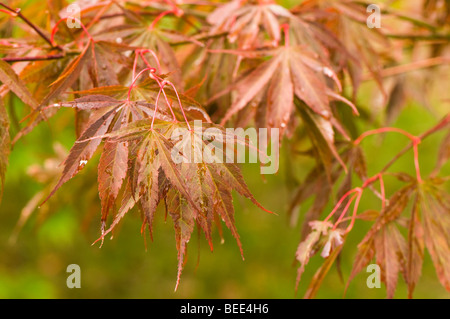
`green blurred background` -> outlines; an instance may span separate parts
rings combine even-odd
[[[309,159],[291,154],[287,141],[283,145],[279,174],[260,177],[258,164],[247,164],[242,167],[248,185],[257,200],[279,215],[269,215],[245,199],[235,196],[236,222],[244,250],[245,262],[241,259],[238,247],[228,230],[224,228],[224,243],[216,231],[214,235],[214,253],[210,251],[204,236],[194,233],[188,247],[188,259],[184,269],[178,291],[174,292],[177,270],[177,256],[172,220],[165,221],[163,207],[159,208],[154,227],[153,242],[147,237],[147,251],[144,238],[140,233],[141,223],[139,212],[133,209],[122,221],[112,240],[107,239],[100,250],[98,245],[90,246],[100,235],[100,204],[97,193],[96,168],[98,155],[92,159],[78,176],[63,186],[51,200],[39,209],[35,210],[19,234],[15,242],[11,241],[11,236],[24,206],[38,191],[49,192],[49,183],[39,183],[27,174],[29,167],[36,164],[43,165],[47,159],[55,156],[53,145],[57,141],[68,150],[75,140],[72,110],[61,110],[49,122],[41,124],[31,133],[17,143],[11,154],[3,197],[0,207],[0,298],[294,298],[303,296],[310,279],[324,260],[316,255],[308,265],[296,296],[295,289],[297,266],[294,262],[295,252],[300,239],[302,213],[297,226],[290,226],[286,212],[293,192],[293,177],[301,181],[313,164]],[[325,279],[317,297],[322,298],[341,298],[350,272],[357,245],[371,225],[359,220],[346,241],[341,260],[343,282],[334,265]],[[418,135],[431,127],[448,111],[448,106],[435,94],[432,112],[415,102],[409,102],[392,126],[399,127]],[[408,140],[393,133],[382,139],[370,137],[363,144],[369,161],[369,174],[377,173]],[[418,298],[449,298],[450,294],[440,285],[428,254],[426,254],[423,271],[414,296]],[[437,149],[445,133],[441,132],[430,137],[420,145],[420,164],[424,176],[434,168]],[[362,272],[351,282],[346,298],[385,298],[385,289],[369,289],[366,285],[367,273]],[[81,289],[69,289],[66,285],[67,274],[66,269],[69,264],[78,264],[81,268]],[[391,171],[415,172],[410,151],[394,165]],[[14,97],[8,104],[11,118],[21,119],[28,110]],[[362,200],[359,211],[380,207],[380,201],[366,192]],[[360,104],[370,108],[373,82],[362,87]],[[386,177],[388,195],[402,185],[394,179]],[[405,298],[407,293],[404,281],[400,277],[396,297]],[[300,209],[304,213],[311,202],[307,201]],[[447,67],[447,78],[442,80],[441,85],[447,84],[449,71]],[[448,163],[442,171],[450,175]],[[18,132],[14,122],[10,131]]]

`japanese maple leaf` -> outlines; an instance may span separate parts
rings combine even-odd
[[[23,102],[29,106],[34,109],[37,107],[38,103],[26,86],[22,79],[18,76],[12,67],[6,62],[0,59],[0,83],[7,86],[6,87],[10,90],[16,94]]]
[[[389,55],[388,49],[391,47],[388,40],[383,34],[381,29],[376,28],[372,29],[367,28],[367,17],[366,6],[349,1],[310,0],[301,4],[293,10],[301,17],[308,16],[312,19],[319,22],[325,22],[326,27],[336,35],[342,45],[346,48],[345,52],[341,50],[336,52],[336,56],[345,63],[344,68],[348,73],[350,77],[354,91],[354,98],[362,79],[363,65],[367,68],[382,91],[384,92],[382,84],[380,72],[382,68],[382,60],[380,57]],[[343,58],[342,54],[348,56]]]
[[[68,156],[64,162],[64,167],[62,175],[55,187],[48,197],[52,196],[62,185],[76,175],[86,164],[90,159],[101,142],[103,135],[119,130],[131,122],[154,117],[170,121],[171,118],[161,113],[154,113],[154,105],[141,101],[134,102],[117,100],[108,96],[100,95],[93,95],[80,98],[72,102],[61,103],[60,106],[76,108],[80,110],[88,110],[92,111],[90,122],[85,130],[78,139],[70,151]],[[102,203],[102,221],[105,221],[122,185],[123,179],[126,177],[128,157],[128,142],[121,142],[106,138],[105,143],[98,168],[99,193]]]
[[[184,72],[199,81],[205,81],[199,93],[199,99],[204,102],[226,89],[235,79],[243,57],[220,53],[221,51],[234,49],[243,50],[250,50],[266,46],[277,47],[281,37],[279,20],[293,17],[289,11],[271,1],[260,1],[256,4],[252,1],[231,1],[220,6],[208,15],[207,21],[212,25],[208,33],[211,38],[205,44],[209,52],[214,52],[214,54],[207,54],[203,48],[198,48],[184,62]],[[226,94],[217,99],[209,108],[214,121],[224,116],[226,110],[231,103],[230,95]]]
[[[160,27],[156,25],[150,24],[145,20],[131,11],[121,7],[122,11],[127,15],[132,17],[136,23],[132,24],[126,24],[112,27],[102,31],[95,35],[97,38],[109,41],[115,41],[119,39],[131,46],[138,48],[142,48],[150,50],[156,54],[157,61],[154,56],[149,56],[149,62],[157,68],[159,73],[170,73],[174,84],[178,87],[182,87],[182,81],[181,77],[180,66],[177,60],[174,50],[169,43],[182,41],[191,42],[203,47],[203,44],[191,37],[176,31]]]
[[[115,134],[118,144],[124,139],[129,141],[128,137],[139,140],[131,150],[131,169],[122,205],[109,228],[103,233],[101,238],[113,230],[129,209],[137,204],[143,212],[145,222],[151,231],[155,212],[160,201],[164,199],[169,214],[173,220],[178,252],[178,267],[177,286],[180,279],[187,243],[196,224],[204,232],[212,249],[212,223],[217,217],[223,220],[237,241],[242,255],[242,248],[235,224],[232,191],[236,190],[241,195],[248,198],[259,207],[264,209],[255,199],[249,190],[237,165],[233,163],[217,162],[207,160],[203,157],[198,161],[185,161],[179,162],[174,160],[174,154],[179,154],[182,158],[187,159],[198,154],[187,154],[185,149],[205,154],[205,150],[210,151],[212,158],[218,158],[223,155],[219,147],[212,149],[211,143],[213,139],[208,137],[205,131],[209,128],[215,128],[217,134],[223,137],[222,141],[234,141],[238,138],[217,125],[203,123],[201,131],[189,130],[186,123],[169,123],[160,121],[154,126],[144,120],[124,128]],[[186,138],[182,140],[181,144],[172,140],[172,134],[181,128]]]
[[[440,187],[439,182],[433,185],[433,181],[428,181],[427,185],[422,189],[419,196],[420,214],[422,218],[423,234],[423,240],[432,260],[438,277],[443,287],[450,292],[450,212],[450,196],[448,192]],[[416,258],[420,258],[419,254]],[[416,282],[418,276],[416,275]]]
[[[280,31],[279,17],[288,18],[292,16],[288,10],[278,5],[273,1],[259,1],[258,4],[253,4],[252,1],[247,1],[233,0],[219,7],[208,16],[208,22],[213,25],[209,33],[214,34],[223,32],[227,32],[227,38],[231,43],[236,42],[239,49],[248,49],[262,46],[261,34],[260,29],[262,28],[270,38],[272,46],[276,46],[280,40],[281,36]]]
[[[398,276],[402,269],[405,269],[406,263],[406,251],[407,243],[400,231],[395,225],[394,223],[389,223],[386,227],[382,228],[376,235],[374,241],[374,248],[376,252],[376,261],[381,269],[381,280],[386,284],[387,294],[387,298],[393,298],[397,286]]]
[[[356,274],[366,267],[374,257],[381,269],[381,280],[385,283],[388,297],[393,299],[398,280],[398,274],[402,273],[406,280],[410,289],[414,286],[421,268],[423,257],[423,252],[418,251],[416,239],[422,241],[421,236],[414,238],[409,235],[408,241],[412,240],[416,241],[407,243],[404,237],[397,226],[400,216],[406,208],[409,201],[416,192],[416,184],[410,183],[399,190],[390,198],[389,203],[378,215],[373,225],[362,241],[358,244],[358,249],[347,285],[347,289],[350,282]],[[413,208],[412,221],[415,229],[418,230],[420,225],[416,225],[417,211]],[[416,207],[418,201],[412,206]]]
[[[29,123],[16,135],[13,143],[21,137],[29,132],[39,123],[53,114],[41,110],[53,101],[59,98],[78,83],[77,90],[86,90],[96,86],[111,85],[120,84],[115,73],[128,64],[123,52],[131,50],[130,47],[107,42],[90,40],[78,56],[71,60],[67,61],[66,67],[59,73],[52,73],[59,75],[49,86],[47,92],[40,102],[38,108],[28,116]],[[23,70],[22,76],[27,77],[29,72],[37,72],[33,68]],[[39,66],[50,68],[44,60]],[[113,64],[116,68],[111,67]],[[59,62],[52,62],[56,64]]]
[[[325,119],[329,120],[333,117],[330,106],[330,100],[341,100],[353,105],[345,99],[334,92],[327,83],[327,79],[331,79],[340,90],[341,87],[336,75],[330,66],[320,59],[306,47],[300,46],[285,46],[271,51],[273,56],[232,85],[231,89],[236,92],[235,100],[222,120],[221,124],[225,123],[235,114],[247,106],[261,94],[265,95],[264,99],[259,98],[258,104],[261,109],[257,112],[264,115],[257,118],[258,127],[279,128],[281,138],[294,111],[294,96],[305,103],[312,111]]]

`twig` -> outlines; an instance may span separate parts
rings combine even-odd
[[[31,56],[19,57],[8,57],[2,58],[3,61],[8,62],[13,62],[32,61],[37,61],[50,60],[59,59],[65,57],[65,54],[61,53],[59,54],[55,54],[39,56],[29,57]]]
[[[432,134],[444,128],[450,124],[450,112],[449,114],[435,126],[430,129],[419,136],[418,136],[422,141],[427,137]],[[408,145],[393,157],[390,162],[387,163],[379,173],[381,174],[388,170],[403,154],[404,154],[411,148],[415,145],[412,141],[409,145]]]
[[[193,37],[192,38],[197,41],[200,41],[213,39],[222,37],[227,35],[229,33],[227,32],[224,32],[220,33],[209,35],[202,36],[197,38]],[[193,42],[191,41],[179,41],[181,42],[176,42],[168,43],[172,46],[176,46],[180,45],[189,44]]]
[[[419,61],[416,61],[408,64],[398,65],[391,68],[385,69],[380,72],[382,77],[387,77],[403,73],[414,71],[414,70],[426,68],[441,64],[450,63],[450,58],[440,56],[436,57]]]
[[[440,40],[446,40],[446,41],[450,40],[450,34],[437,34],[421,35],[401,34],[383,34],[386,36],[390,38],[397,39],[401,39],[417,41],[419,40],[423,41]]]
[[[54,46],[52,42],[48,36],[44,34],[40,28],[34,24],[27,18],[21,13],[21,9],[20,8],[15,10],[12,8],[0,2],[0,6],[4,7],[5,8],[11,12],[15,14],[20,18],[27,24],[43,39],[53,48],[57,48],[58,50],[62,50],[62,48],[58,46]]]
[[[435,57],[423,60],[417,61],[407,64],[400,65],[385,69],[380,72],[380,76],[384,78],[384,77],[388,77],[417,70],[419,69],[431,67],[436,65],[445,64],[450,64],[450,58],[439,56],[440,57]],[[370,76],[365,76],[364,81],[370,80],[373,78]]]

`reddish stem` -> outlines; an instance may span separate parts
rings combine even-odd
[[[157,70],[160,75],[161,71],[161,65],[159,59],[154,51],[150,49],[142,49],[144,50],[140,50],[139,53],[144,62],[148,66],[150,66],[149,62],[147,60],[144,55],[146,53],[151,53],[155,60],[157,64],[158,68]]]
[[[420,139],[418,143],[417,140],[414,140],[413,143],[414,162],[416,173],[417,182],[422,184],[422,180],[420,172],[419,162],[418,149],[418,144],[420,143]]]
[[[161,87],[157,95],[155,102],[155,108],[153,118],[151,124],[151,130],[153,130],[154,121],[155,119],[158,108],[158,104],[160,95],[163,90]]]
[[[169,0],[163,0],[172,7],[172,12],[178,17],[182,16],[184,14],[183,10],[182,10],[176,6],[176,5],[173,1]]]
[[[177,91],[175,87],[172,82],[165,80],[162,83],[163,85],[168,84],[172,87],[175,92],[180,108],[181,111],[185,121],[188,127],[189,131],[192,131],[191,127],[187,119],[182,105],[181,100]]]
[[[174,122],[177,122],[177,120],[172,108],[171,104],[164,90],[164,86],[165,86],[163,79],[152,73],[154,73],[153,70],[149,76],[151,79],[155,80],[162,91],[163,94],[166,102],[170,110],[174,120]]]
[[[356,217],[356,215],[359,204],[362,194],[362,192],[358,193],[356,200],[355,200],[353,212],[350,224],[349,225],[346,230],[346,233],[350,232],[354,225]]]
[[[401,129],[392,127],[385,127],[377,129],[373,130],[370,130],[362,134],[354,141],[354,145],[359,145],[364,138],[371,135],[387,132],[396,132],[402,134],[411,140],[413,144],[414,158],[414,163],[416,172],[416,176],[418,183],[422,183],[422,179],[421,177],[419,165],[418,150],[418,145],[421,141],[421,137],[415,136]]]
[[[332,229],[333,230],[335,230],[345,215],[353,201],[358,195],[360,193],[353,195],[348,202],[345,207],[341,214],[334,225]]]
[[[171,13],[176,13],[172,10],[168,10],[159,14],[152,22],[149,28],[149,30],[153,30],[157,23],[165,16]]]
[[[138,58],[141,57],[144,62],[147,66],[149,68],[153,68],[147,60],[144,55],[146,53],[151,53],[156,61],[158,68],[158,73],[162,72],[161,71],[161,67],[160,62],[156,54],[153,50],[149,49],[139,49],[135,50],[135,57],[133,65],[132,76],[132,78],[134,78],[137,65]]]
[[[380,188],[382,199],[382,211],[384,211],[386,204],[385,190],[384,183],[381,172],[379,175]]]
[[[359,145],[364,138],[371,135],[388,132],[397,132],[402,134],[409,138],[409,139],[413,141],[416,137],[409,133],[401,129],[393,127],[385,127],[381,128],[367,131],[362,134],[354,141],[354,145]]]
[[[137,76],[133,79],[132,83],[128,91],[127,101],[130,101],[130,98],[131,92],[137,80],[145,71],[149,71],[153,69],[154,68],[146,68],[139,72]]]
[[[83,23],[77,18],[68,16],[68,17],[63,18],[58,21],[53,28],[51,33],[51,37],[50,39],[53,45],[55,46],[56,44],[54,40],[54,37],[58,29],[58,25],[62,22],[68,20],[66,19],[71,18],[78,22],[83,29],[85,33],[88,37],[90,41],[95,42],[94,40]]]
[[[361,193],[362,193],[362,189],[359,187],[356,188],[349,191],[345,194],[341,198],[335,206],[332,211],[326,218],[324,221],[325,222],[329,220],[335,213],[345,199],[351,194],[356,192]]]
[[[0,9],[0,13],[1,12],[5,13],[12,17],[17,17],[17,13],[2,9]]]
[[[289,34],[289,30],[290,26],[287,24],[282,24],[280,27],[281,30],[283,30],[285,38],[285,47],[288,48],[290,44]]]
[[[3,12],[11,16],[12,17],[18,17],[20,18],[29,26],[43,39],[51,46],[59,50],[61,50],[62,49],[58,46],[54,46],[52,42],[48,37],[47,35],[43,33],[39,27],[34,24],[26,17],[21,13],[21,9],[20,8],[16,9],[14,9],[5,4],[0,2],[0,5],[10,12],[8,12],[2,9],[0,9]]]

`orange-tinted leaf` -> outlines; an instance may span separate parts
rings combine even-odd
[[[63,164],[64,168],[61,178],[53,190],[45,201],[49,198],[66,182],[76,175],[85,165],[89,159],[90,159],[101,142],[100,138],[90,140],[88,139],[94,136],[100,136],[106,133],[113,118],[112,116],[116,110],[112,109],[98,119],[90,126],[86,129],[72,148]]]
[[[438,155],[438,158],[435,171],[439,171],[443,165],[449,162],[450,158],[450,130],[449,130],[441,144]]]
[[[418,218],[420,207],[420,198],[421,197],[417,196],[413,205],[412,210],[411,216],[409,224],[408,237],[407,257],[404,277],[406,282],[408,286],[408,297],[412,298],[414,289],[421,275],[422,266],[424,257],[424,250],[423,229],[421,224]]]
[[[319,154],[322,163],[329,179],[331,178],[331,171],[333,160],[336,159],[341,164],[344,169],[346,169],[346,165],[341,158],[334,144],[334,131],[331,122],[314,113],[308,108],[303,105],[297,104],[300,115],[310,137],[314,142],[314,146]]]
[[[433,262],[436,272],[441,283],[450,292],[450,206],[450,199],[448,193],[442,192],[436,196],[430,194],[424,194],[421,203],[422,216],[424,233],[424,241]]]
[[[328,256],[320,268],[316,272],[313,277],[310,283],[304,296],[304,299],[311,299],[315,297],[325,277],[326,276],[339,255],[344,245],[340,245],[332,252],[330,256]]]
[[[127,172],[128,166],[128,146],[127,142],[107,141],[104,146],[98,167],[98,178],[99,194],[102,206],[102,221],[106,221],[107,216],[115,201]]]
[[[25,104],[29,105],[33,109],[37,107],[38,103],[30,92],[27,88],[24,83],[19,77],[8,63],[0,59],[0,81],[5,85],[19,97]]]
[[[5,179],[5,175],[8,163],[9,153],[10,155],[10,144],[9,125],[9,121],[6,109],[3,104],[1,97],[0,99],[0,177],[1,183],[0,196],[0,200],[1,200],[3,192]]]
[[[196,214],[193,208],[177,190],[173,189],[167,193],[167,206],[169,213],[173,220],[174,224],[176,241],[178,253],[178,269],[177,280],[175,290],[177,289],[180,279],[186,252],[187,244],[189,241],[194,228]]]
[[[376,260],[381,269],[381,280],[386,283],[387,295],[388,298],[393,298],[396,289],[398,278],[398,273],[405,268],[406,260],[405,256],[406,250],[406,243],[402,235],[398,229],[393,223],[389,223],[388,225],[380,230],[375,237],[374,244],[376,252]]]

